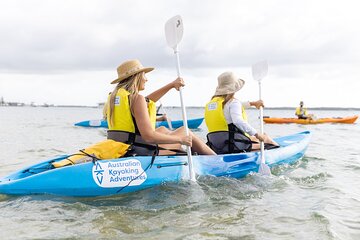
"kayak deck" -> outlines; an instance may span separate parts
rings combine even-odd
[[[106,120],[100,119],[96,120],[90,120],[78,122],[73,125],[76,126],[87,127],[94,128],[108,128],[108,124]],[[199,127],[202,123],[204,119],[205,118],[196,118],[192,119],[188,119],[187,121],[188,125],[188,128],[195,129]],[[183,126],[183,120],[172,120],[171,122],[172,128],[178,128],[182,126]],[[169,128],[169,125],[167,121],[157,121],[156,123],[156,127],[165,126],[163,127]]]

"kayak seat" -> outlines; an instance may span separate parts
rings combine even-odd
[[[207,144],[212,150],[218,154],[236,153],[249,152],[250,152],[252,147],[252,143],[251,141],[248,137],[243,134],[238,132],[224,131],[219,131],[215,132],[212,132],[207,134]]]

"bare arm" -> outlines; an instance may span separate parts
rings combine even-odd
[[[184,82],[183,82],[182,78],[177,78],[177,79],[159,89],[148,95],[147,97],[153,101],[156,102],[170,90],[173,88],[174,88],[177,90],[179,90],[180,87],[185,86]]]
[[[243,119],[242,110],[242,104],[239,100],[235,99],[234,100],[226,104],[225,107],[229,109],[228,111],[229,111],[230,118],[233,124],[241,130],[246,133],[247,133],[252,136],[256,134],[257,132],[254,128]]]
[[[138,95],[133,98],[133,105],[132,107],[138,128],[142,137],[146,142],[159,144],[164,143],[178,143],[191,146],[192,140],[191,136],[185,136],[179,137],[160,133],[153,130],[151,124],[150,119],[148,113],[146,102],[144,96]]]

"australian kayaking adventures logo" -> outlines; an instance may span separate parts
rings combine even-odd
[[[141,166],[141,162],[136,159],[130,159],[122,161],[96,161],[92,169],[93,178],[97,185],[101,187],[115,187],[128,186],[126,185],[132,186],[141,185],[147,178],[146,173]]]

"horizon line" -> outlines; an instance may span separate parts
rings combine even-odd
[[[74,107],[93,108],[101,108],[101,107],[93,105],[57,105],[53,104],[43,105],[25,105],[27,104],[19,105],[1,105],[0,103],[0,106],[7,107]],[[307,107],[307,109],[318,110],[359,110],[360,112],[360,107]],[[283,106],[281,107],[267,107],[263,109],[280,109],[284,110],[285,109],[289,110],[296,109],[296,107]],[[204,106],[184,106],[187,108],[204,108]],[[181,108],[181,106],[164,106],[164,108]],[[250,110],[252,109],[251,107]]]

